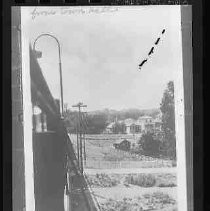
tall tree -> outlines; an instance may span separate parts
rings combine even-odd
[[[172,158],[175,159],[176,157],[176,147],[175,128],[175,115],[174,96],[174,85],[173,81],[169,81],[163,95],[162,101],[160,105],[160,109],[162,113],[162,123],[163,123],[162,127],[164,134],[164,141],[166,149],[167,155]]]

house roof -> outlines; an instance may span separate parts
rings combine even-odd
[[[157,118],[153,121],[156,123],[162,123],[161,119]]]
[[[129,119],[124,120],[124,124],[127,126],[129,126],[133,124],[135,124],[136,121],[133,119],[129,118]]]
[[[143,116],[142,116],[138,118],[139,120],[144,119],[152,119],[152,117],[150,116],[145,115]]]
[[[108,128],[112,128],[115,123],[116,122],[112,122],[108,124],[107,127]]]
[[[129,118],[127,119],[126,120],[125,118],[124,123],[128,123],[136,121],[133,119]]]
[[[134,121],[135,122],[125,123],[125,126],[130,127],[128,126],[135,125],[136,125],[136,122]]]

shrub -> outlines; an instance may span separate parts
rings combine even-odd
[[[124,198],[124,199],[120,201],[116,201],[111,199],[109,199],[104,203],[103,203],[101,207],[102,211],[133,211],[133,205],[130,201],[129,198]]]
[[[88,180],[90,185],[93,187],[111,187],[115,186],[119,184],[119,181],[114,178],[113,178],[106,174],[102,173],[101,174],[91,175],[88,176]]]
[[[177,164],[176,160],[172,160],[172,167],[176,167],[177,165]]]
[[[125,179],[125,183],[126,182],[129,184],[137,185],[143,187],[151,187],[155,186],[156,182],[155,176],[154,176],[151,174],[141,174],[137,175],[130,175]]]
[[[142,135],[141,139],[140,139],[139,143],[141,146],[144,152],[148,155],[156,155],[160,153],[160,141],[156,139],[155,139],[153,134],[148,132],[148,133]]]
[[[170,174],[158,174],[156,178],[156,186],[159,187],[173,187],[177,186],[177,181],[176,174],[172,174],[168,173]]]

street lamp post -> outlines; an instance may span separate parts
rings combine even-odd
[[[59,68],[60,82],[61,102],[61,117],[63,118],[64,105],[63,104],[63,87],[62,74],[62,70],[61,55],[61,49],[60,44],[57,38],[54,36],[50,34],[46,33],[39,35],[35,40],[33,44],[33,51],[36,52],[38,52],[35,49],[35,45],[38,39],[44,36],[47,36],[53,38],[55,40],[56,40],[58,46],[59,58]]]

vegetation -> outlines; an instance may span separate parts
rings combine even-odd
[[[167,211],[175,211],[176,209],[176,201],[167,194],[165,194],[161,192],[155,192],[151,194],[145,194],[141,197],[140,197],[133,199],[125,197],[123,200],[117,201],[112,199],[108,199],[105,203],[102,204],[102,211],[137,211],[156,210],[161,210],[166,208]]]
[[[159,113],[159,109],[150,109],[146,110],[134,109],[129,109],[118,111],[106,109],[97,111],[89,112],[88,112],[85,118],[84,124],[86,124],[86,133],[91,134],[99,134],[103,132],[108,124],[113,121],[117,118],[119,120],[123,120],[128,118],[137,119],[140,117],[138,116],[149,115],[154,116],[158,114]],[[64,115],[67,129],[68,128],[69,133],[76,133],[76,130],[78,122],[78,112],[66,108]],[[117,124],[114,133],[120,133],[122,130],[123,124]]]
[[[162,113],[162,128],[164,135],[163,145],[164,145],[165,152],[167,155],[169,157],[175,160],[176,158],[176,147],[175,128],[175,114],[174,95],[174,85],[173,81],[170,81],[167,85],[167,87],[165,91],[164,92],[162,100],[160,107],[160,109]]]
[[[116,122],[113,127],[113,133],[116,134],[120,134],[124,133],[125,124],[123,123]]]
[[[173,187],[177,186],[176,179],[176,175],[174,174],[129,174],[125,179],[125,183],[133,185],[136,185],[142,187]]]
[[[92,188],[93,187],[112,187],[117,185],[121,182],[114,177],[104,173],[99,173],[101,174],[92,175],[88,175],[88,181]]]
[[[149,173],[133,174],[111,174],[99,173],[101,174],[91,175],[87,175],[88,180],[91,187],[102,187],[100,188],[109,187],[114,187],[120,184],[120,183],[125,185],[126,187],[130,185],[133,185],[147,188],[148,187],[175,187],[177,186],[177,182],[176,175],[175,173],[171,174],[172,173],[161,173],[163,174],[158,173],[148,174]]]
[[[126,181],[128,184],[137,185],[143,187],[151,187],[155,186],[156,180],[154,175],[150,174],[140,174],[138,175],[128,175],[130,176],[126,177]]]
[[[160,140],[155,138],[153,133],[148,132],[148,133],[143,134],[140,140],[139,139],[139,144],[142,149],[146,155],[150,155],[151,156],[155,155],[159,155],[160,151],[160,144],[161,144]]]

